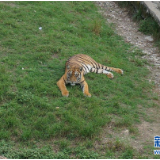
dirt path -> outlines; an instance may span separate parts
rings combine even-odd
[[[129,16],[129,14],[127,10],[123,8],[121,8],[114,2],[108,2],[102,1],[104,2],[96,2],[103,10],[100,11],[104,16],[109,23],[114,23],[116,26],[116,33],[123,37],[124,39],[127,43],[131,43],[132,45],[137,47],[141,49],[145,55],[143,58],[146,58],[150,63],[154,65],[154,67],[149,67],[149,68],[152,73],[151,80],[152,80],[157,84],[158,90],[157,90],[160,96],[160,53],[160,52],[157,47],[154,46],[153,41],[153,37],[151,36],[144,35],[144,34],[138,31],[138,25],[137,23],[132,21],[132,20]]]
[[[106,18],[107,22],[115,24],[116,33],[124,38],[124,39],[127,43],[131,43],[133,46],[133,50],[130,51],[133,52],[134,48],[137,47],[143,51],[144,55],[142,58],[147,59],[148,62],[153,65],[147,66],[150,71],[151,71],[151,74],[148,80],[150,81],[154,81],[156,85],[154,92],[158,94],[159,97],[160,95],[160,52],[158,48],[154,46],[154,41],[152,36],[148,36],[138,31],[138,24],[132,20],[129,16],[128,10],[124,8],[120,8],[115,2],[110,1],[108,2],[103,1],[101,2],[96,2],[97,6],[99,6],[101,14]],[[143,147],[149,145],[153,146],[154,144],[154,136],[159,135],[160,137],[160,125],[159,121],[160,117],[159,112],[160,114],[160,109],[158,108],[150,108],[146,110],[145,109],[146,114],[151,120],[153,122],[148,122],[143,119],[141,120],[141,124],[135,126],[138,128],[139,135],[133,140],[130,135],[128,130],[127,129],[122,131],[121,135],[123,135],[120,137],[127,139],[131,142],[133,147],[137,149],[138,151],[144,155],[150,155],[144,152],[147,150]],[[110,127],[106,129],[108,134],[110,132],[113,134],[111,125]],[[149,150],[151,156],[153,153],[153,149],[149,149]],[[159,105],[160,102],[155,102]],[[116,137],[116,133],[114,133],[115,135]],[[144,108],[143,111],[144,113]]]

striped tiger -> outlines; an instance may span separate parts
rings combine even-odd
[[[57,83],[58,86],[61,91],[62,95],[68,97],[69,95],[69,93],[66,87],[66,84],[70,83],[73,87],[76,84],[80,84],[83,91],[83,94],[86,96],[91,97],[91,95],[89,92],[88,85],[86,81],[85,80],[84,75],[90,72],[107,74],[106,75],[110,78],[112,78],[114,77],[112,73],[109,71],[114,71],[121,74],[121,75],[123,74],[123,70],[118,68],[108,67],[98,63],[89,56],[84,54],[78,54],[69,58],[67,62],[66,63],[65,69],[65,73],[60,79]]]

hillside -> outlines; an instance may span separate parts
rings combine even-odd
[[[134,53],[131,49],[131,46],[123,41],[121,37],[114,33],[114,26],[106,23],[104,19],[93,2],[0,2],[0,32],[0,118],[0,155],[10,158],[96,158],[141,158],[140,153],[132,148],[132,146],[111,134],[103,135],[103,132],[110,124],[113,128],[113,132],[118,132],[126,128],[132,134],[133,140],[138,134],[135,124],[140,123],[140,120],[146,116],[142,111],[150,107],[156,107],[152,100],[154,99],[153,94],[149,94],[153,86],[146,80],[149,72],[145,66],[147,62],[141,59],[142,52],[135,48]],[[120,68],[124,70],[124,76],[114,73],[115,78],[112,80],[108,79],[106,75],[91,73],[85,76],[87,82],[92,96],[91,98],[84,97],[79,85],[74,87],[67,85],[70,95],[68,98],[62,97],[56,83],[63,74],[66,60],[71,56],[80,53],[87,54],[100,63],[109,66]],[[101,140],[102,137],[112,139],[103,145]],[[97,145],[102,147],[96,147]]]

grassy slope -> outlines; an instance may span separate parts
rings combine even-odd
[[[0,132],[1,148],[0,155],[3,154],[9,158],[65,158],[69,157],[88,158],[107,157],[107,155],[102,155],[99,151],[93,152],[93,140],[101,131],[105,125],[109,123],[114,119],[116,127],[126,127],[133,130],[133,125],[138,122],[140,114],[138,110],[138,106],[149,107],[153,104],[148,102],[149,98],[146,93],[150,91],[151,85],[147,82],[146,77],[149,72],[144,66],[146,62],[139,59],[141,52],[136,50],[134,53],[129,51],[130,46],[122,41],[120,37],[116,35],[109,25],[106,24],[102,16],[98,13],[94,3],[90,2],[0,2],[0,29],[1,31],[0,38]],[[82,91],[78,85],[74,87],[66,86],[70,92],[70,96],[67,98],[62,97],[60,92],[56,84],[57,80],[63,75],[64,71],[65,61],[71,56],[79,53],[87,54],[97,61],[105,65],[122,68],[124,71],[124,77],[114,73],[115,77],[112,81],[104,75],[89,74],[85,76],[92,96],[91,98],[84,97]],[[70,143],[76,139],[87,140],[87,144],[80,144],[73,148]],[[132,150],[127,151],[126,155],[133,157]],[[55,153],[52,140],[58,149],[58,153]],[[127,158],[123,154],[119,151],[119,157]],[[38,27],[42,27],[41,32]],[[88,145],[91,149],[86,149]],[[39,142],[42,148],[39,148]],[[51,141],[47,146],[48,141]]]

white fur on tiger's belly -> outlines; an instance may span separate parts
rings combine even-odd
[[[86,65],[82,64],[84,68],[84,74],[85,74],[89,73],[92,67],[90,65]]]

